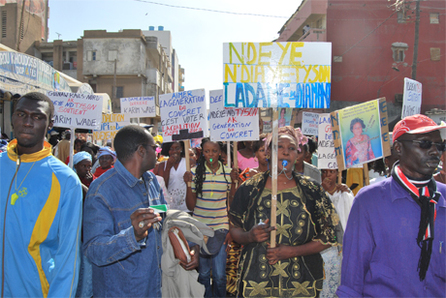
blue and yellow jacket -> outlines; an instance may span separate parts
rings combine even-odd
[[[7,152],[0,153],[0,234],[1,246],[0,250],[4,256],[0,261],[4,277],[0,274],[1,296],[12,297],[75,297],[79,272],[80,258],[80,238],[82,211],[82,191],[81,184],[76,174],[68,167],[51,154],[51,145],[45,142],[44,148],[40,151],[33,154],[25,154],[18,156],[16,152],[17,141],[13,140],[8,145]]]

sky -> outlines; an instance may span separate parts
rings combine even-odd
[[[165,0],[148,1],[144,0],[49,0],[50,11],[49,26],[49,42],[56,39],[71,40],[76,40],[82,36],[84,30],[107,30],[107,32],[117,32],[122,29],[135,29],[148,30],[150,26],[164,26],[164,30],[171,31],[172,44],[176,51],[180,65],[185,69],[185,90],[192,90],[204,88],[206,91],[222,89],[223,42],[264,42],[271,41],[279,37],[278,32],[289,18],[297,9],[302,0],[226,0],[222,1],[212,0]],[[255,16],[251,14],[267,15],[277,17]],[[208,10],[215,10],[221,12],[212,12]],[[230,12],[239,14],[231,14],[222,12]],[[192,8],[179,8],[179,6]]]

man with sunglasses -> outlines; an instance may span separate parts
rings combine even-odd
[[[83,248],[85,254],[92,264],[93,272],[93,297],[161,297],[161,259],[162,251],[160,217],[150,206],[166,204],[163,194],[154,174],[148,171],[154,168],[156,161],[156,143],[148,131],[139,125],[129,125],[120,129],[116,135],[114,141],[117,158],[114,168],[107,171],[91,183],[85,202],[84,211]]]
[[[446,283],[445,279],[446,259],[445,239],[446,235],[446,185],[436,182],[433,178],[433,174],[439,163],[441,154],[445,151],[446,126],[439,126],[431,119],[423,115],[411,115],[396,123],[393,133],[393,149],[399,160],[394,164],[390,178],[360,190],[353,204],[344,238],[344,254],[341,285],[336,292],[339,297],[445,297]]]

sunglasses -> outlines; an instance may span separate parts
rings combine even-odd
[[[438,143],[427,140],[398,140],[401,142],[409,142],[418,143],[420,148],[423,149],[427,150],[431,148],[433,144],[434,144],[439,152],[444,152],[446,149],[446,143]]]

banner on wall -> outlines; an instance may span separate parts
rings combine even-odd
[[[113,140],[119,129],[127,125],[131,124],[128,116],[124,114],[112,113],[110,114],[102,114],[102,122],[99,130],[93,130],[92,134],[93,140]]]
[[[127,115],[131,118],[148,117],[156,117],[155,97],[151,96],[152,97],[136,97],[122,98],[120,99],[121,109],[121,113]]]
[[[330,42],[265,42],[261,43],[243,42],[241,43],[223,43],[223,87],[226,107],[272,107],[295,108],[330,108],[332,47]]]
[[[47,91],[47,90],[58,91],[71,92],[71,89],[65,79],[60,76],[59,72],[52,67],[47,63],[35,57],[22,53],[2,51],[0,53],[0,76],[11,80],[19,82],[23,85],[29,85],[29,90],[37,90],[41,89]]]
[[[329,113],[324,113],[322,114],[317,114],[318,122],[318,151],[317,149],[318,157],[318,165],[317,163],[319,169],[336,169],[338,168],[332,131]]]
[[[168,142],[184,140],[188,139],[209,137],[205,91],[203,88],[195,90],[159,95],[160,105],[161,123],[164,142]]]
[[[359,166],[365,163],[390,155],[390,144],[388,128],[387,105],[385,98],[370,101],[340,110],[331,113],[331,123],[335,149],[339,170]]]
[[[52,100],[55,109],[54,122],[54,127],[91,129],[100,129],[102,117],[102,107],[103,101],[102,96],[82,94],[77,93],[59,92],[48,91],[47,96]]]
[[[239,141],[258,140],[259,136],[259,108],[224,108],[223,90],[213,90],[209,92],[210,104],[209,120],[210,124],[210,137],[212,141]]]
[[[404,78],[404,85],[403,98],[402,113],[401,117],[402,119],[406,117],[411,115],[420,114],[422,101],[422,85],[420,82],[413,80],[409,78]]]

